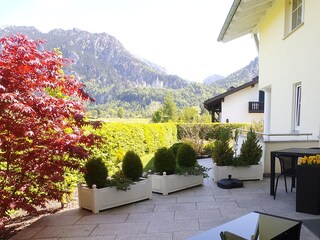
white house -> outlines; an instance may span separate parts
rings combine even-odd
[[[253,34],[259,53],[259,89],[265,92],[264,121],[264,144],[265,172],[269,172],[269,159],[271,150],[292,147],[310,147],[319,146],[320,124],[320,49],[319,45],[320,39],[319,16],[320,0],[234,0],[233,4],[218,37],[218,41],[227,42],[247,34]]]
[[[203,106],[211,113],[213,122],[247,122],[245,123],[261,122],[263,121],[264,93],[262,90],[259,95],[259,89],[258,84],[259,78],[257,77],[251,81],[244,84],[240,86],[230,88],[225,92],[212,98],[205,101]]]

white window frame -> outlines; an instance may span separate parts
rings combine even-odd
[[[304,24],[304,10],[305,6],[304,5],[305,0],[285,0],[285,24],[284,35],[285,39],[287,37],[297,29]]]
[[[291,0],[291,31],[292,31],[299,27],[303,22],[304,14],[303,15],[304,9],[304,0]]]
[[[294,120],[294,131],[298,131],[300,130],[301,122],[301,89],[302,91],[301,83],[294,85],[294,105],[293,103],[294,110],[293,108],[294,117],[293,122]]]

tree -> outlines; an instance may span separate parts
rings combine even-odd
[[[178,117],[178,112],[176,104],[174,101],[173,95],[170,94],[165,97],[162,109],[163,115],[163,122],[166,122],[173,121],[173,122],[177,121]]]
[[[125,114],[125,111],[123,107],[119,107],[117,112],[117,116],[120,118],[124,118]]]
[[[200,117],[199,112],[200,110],[196,107],[186,107],[182,112],[181,121],[187,123],[195,123],[200,122]]]
[[[0,39],[0,197],[0,229],[8,218],[8,211],[16,209],[22,209],[30,213],[35,212],[37,206],[44,207],[48,200],[61,200],[66,192],[63,186],[66,171],[78,170],[81,166],[79,159],[86,159],[90,153],[84,148],[94,144],[96,137],[92,135],[85,135],[81,127],[85,124],[83,100],[93,100],[83,90],[83,85],[72,76],[64,74],[62,68],[68,65],[70,61],[63,58],[59,51],[47,51],[43,49],[41,40],[32,40],[23,35],[7,36]]]
[[[151,121],[154,123],[158,123],[162,122],[163,118],[162,114],[163,115],[162,109],[159,109],[155,111],[152,115],[152,117]]]

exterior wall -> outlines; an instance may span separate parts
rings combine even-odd
[[[304,0],[304,23],[299,27],[288,35],[285,35],[285,0],[277,0],[273,5],[262,22],[259,27],[260,46],[259,53],[259,85],[261,90],[267,90],[271,92],[270,107],[270,128],[269,133],[292,133],[294,129],[294,123],[293,118],[294,110],[294,84],[301,83],[302,90],[301,97],[301,118],[300,133],[313,133],[312,139],[318,139],[320,128],[320,47],[318,46],[320,42],[320,29],[318,25],[320,21],[320,15],[317,13],[320,8],[320,0]]]
[[[264,159],[264,174],[270,174],[270,166],[271,168],[270,161],[271,151],[282,149],[293,148],[291,147],[303,148],[318,147],[319,145],[318,141],[314,140],[315,141],[306,141],[308,140],[302,141],[263,141],[258,142],[262,145],[263,149],[263,154],[262,159]],[[276,165],[275,171],[276,173],[280,173],[280,165],[276,158]]]
[[[263,121],[263,113],[248,113],[248,105],[249,101],[259,101],[259,93],[258,84],[255,84],[254,87],[248,87],[241,90],[237,92],[231,94],[225,97],[221,107],[222,109],[221,122],[226,122],[227,119],[229,119],[229,122],[258,122]]]

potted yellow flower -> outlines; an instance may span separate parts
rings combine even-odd
[[[306,156],[300,159],[299,160],[297,168],[297,178],[296,207],[296,211],[299,212],[308,213],[317,215],[320,214],[320,155],[316,155],[314,156]]]

